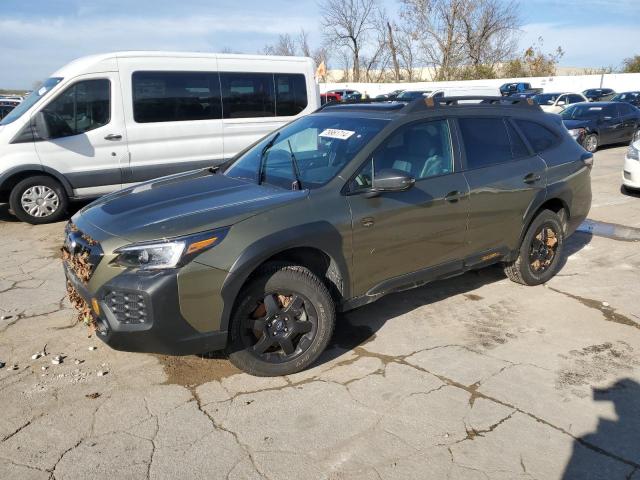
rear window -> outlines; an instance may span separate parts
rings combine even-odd
[[[522,156],[524,146],[514,130],[511,135],[515,137],[513,145],[504,118],[459,118],[459,123],[466,152],[467,168],[472,169],[480,168],[490,165],[509,162],[518,156]]]
[[[529,143],[535,152],[539,153],[550,148],[555,145],[558,139],[557,135],[546,127],[536,122],[524,120],[516,120],[516,123],[527,139]]]

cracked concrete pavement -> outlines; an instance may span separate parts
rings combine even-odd
[[[49,479],[129,478],[286,479],[640,479],[640,272],[640,243],[578,233],[569,240],[562,272],[546,286],[531,288],[510,283],[495,267],[388,297],[340,317],[331,347],[312,369],[283,378],[255,378],[239,372],[220,356],[179,358],[116,352],[89,336],[84,326],[78,325],[66,299],[58,253],[63,223],[36,227],[17,223],[0,205],[0,360],[7,363],[0,371],[0,478]],[[597,152],[593,174],[594,201],[590,218],[640,229],[640,197],[620,192],[620,172],[624,148],[616,147]],[[55,354],[64,357],[61,365],[50,363]],[[47,354],[35,360],[30,356],[43,351]]]

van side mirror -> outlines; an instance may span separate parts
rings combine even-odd
[[[372,190],[375,192],[392,192],[405,191],[413,187],[416,179],[409,174],[401,170],[395,169],[383,169],[376,173],[373,182]]]
[[[50,134],[47,122],[44,113],[41,111],[36,113],[32,119],[32,127],[35,135],[38,139],[42,140],[46,140],[50,138]]]

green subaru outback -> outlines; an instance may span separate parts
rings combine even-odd
[[[305,368],[317,359],[331,339],[337,314],[377,300],[386,294],[496,263],[503,264],[507,277],[521,284],[536,285],[548,281],[559,269],[564,241],[586,217],[591,203],[590,170],[593,158],[572,139],[557,116],[543,113],[538,106],[524,100],[460,97],[396,102],[331,104],[270,134],[223,165],[155,180],[104,197],[77,212],[67,227],[63,255],[70,296],[106,343],[119,350],[176,354],[193,354],[225,349],[234,364],[253,375],[287,375]]]

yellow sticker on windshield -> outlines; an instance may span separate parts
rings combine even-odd
[[[332,138],[346,140],[352,136],[356,132],[347,130],[335,129],[326,129],[318,135],[321,137]]]

